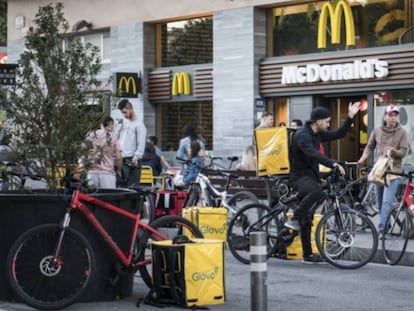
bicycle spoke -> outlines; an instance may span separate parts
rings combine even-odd
[[[319,251],[327,261],[335,266],[346,269],[353,269],[361,267],[370,261],[375,254],[377,248],[378,240],[375,227],[368,217],[363,214],[350,209],[340,211],[336,210],[332,211],[324,216],[318,225],[316,233],[316,241]]]

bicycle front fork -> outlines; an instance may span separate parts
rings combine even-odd
[[[62,248],[63,241],[66,231],[66,230],[69,226],[71,219],[71,210],[67,209],[65,213],[64,217],[60,225],[61,230],[59,236],[54,252],[53,259],[53,261],[52,261],[55,266],[59,266],[61,264],[60,260],[60,256]]]

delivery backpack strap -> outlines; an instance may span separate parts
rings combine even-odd
[[[176,305],[193,310],[201,309],[210,310],[206,307],[194,306],[186,306],[185,289],[184,269],[183,265],[184,261],[182,257],[184,254],[179,247],[153,248],[153,270],[164,272],[153,275],[153,284],[151,290],[144,299],[140,299],[137,303],[137,307],[139,307],[142,301],[146,304],[162,308],[174,305]],[[191,243],[191,241],[185,236],[178,236],[173,240],[173,244],[178,244]]]

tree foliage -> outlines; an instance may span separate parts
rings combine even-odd
[[[18,62],[19,67],[16,77],[16,83],[10,94],[10,101],[8,107],[8,114],[12,121],[12,143],[21,160],[36,159],[38,173],[47,180],[49,189],[53,191],[57,185],[57,169],[62,166],[67,167],[73,165],[84,152],[81,145],[86,133],[98,124],[100,116],[90,108],[99,102],[99,81],[96,77],[101,68],[98,48],[89,44],[82,44],[78,38],[67,33],[69,26],[67,21],[64,17],[62,3],[41,6],[34,20],[34,27],[30,30],[25,39],[25,49]]]

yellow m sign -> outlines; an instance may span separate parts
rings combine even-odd
[[[191,94],[191,90],[190,79],[189,74],[186,72],[178,72],[173,75],[172,89],[172,94],[173,96],[182,95],[189,95]]]
[[[326,48],[326,39],[327,33],[328,17],[330,18],[331,28],[331,44],[339,44],[341,39],[341,31],[342,17],[344,16],[345,20],[346,40],[346,45],[349,46],[355,45],[355,29],[354,20],[353,16],[352,11],[347,1],[341,0],[335,5],[329,2],[328,2],[323,5],[319,19],[318,28],[318,48]]]
[[[116,79],[118,95],[122,97],[134,98],[138,97],[139,87],[139,82],[140,80],[137,73],[117,73],[116,75]]]

